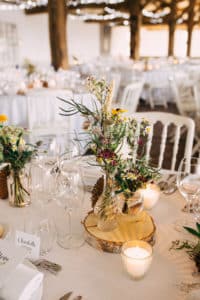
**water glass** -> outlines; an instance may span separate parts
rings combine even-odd
[[[30,216],[25,217],[24,227],[24,231],[30,234],[37,235],[40,239],[40,254],[43,255],[47,254],[52,248],[56,239],[56,234],[55,225],[53,219],[47,216],[39,214],[40,215],[35,215],[30,218]]]
[[[50,202],[54,199],[55,193],[56,178],[56,174],[53,170],[54,166],[49,166],[47,163],[46,165],[40,161],[34,161],[31,168],[32,176],[32,199],[33,201],[38,203],[42,206],[49,203]]]

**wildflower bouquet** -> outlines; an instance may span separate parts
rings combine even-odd
[[[61,114],[65,116],[71,116],[79,113],[86,118],[83,126],[86,131],[85,140],[86,147],[90,148],[95,156],[97,165],[103,169],[105,176],[104,190],[101,196],[101,205],[99,213],[102,218],[107,218],[114,215],[115,210],[113,204],[116,200],[116,195],[122,193],[126,195],[125,199],[132,195],[135,191],[157,175],[157,171],[147,165],[143,157],[145,144],[147,140],[149,131],[149,121],[143,120],[139,128],[136,120],[130,118],[122,117],[126,110],[120,109],[112,109],[111,107],[113,86],[104,80],[97,80],[91,77],[87,82],[87,86],[90,93],[94,96],[92,110],[81,102],[77,102],[73,99],[68,100],[60,99],[68,106],[65,108],[61,108]],[[129,148],[125,157],[124,153],[124,147]],[[139,153],[140,159],[136,160],[136,152]]]
[[[20,174],[24,169],[26,165],[37,152],[37,145],[32,145],[26,144],[24,138],[25,130],[19,127],[3,125],[3,124],[7,119],[7,117],[3,115],[0,115],[0,163],[4,163],[8,165],[9,173],[13,180],[12,185],[13,189],[12,193],[14,200],[14,206],[24,206],[25,197],[30,195],[29,193],[23,185],[21,181]]]

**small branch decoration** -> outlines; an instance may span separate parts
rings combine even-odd
[[[67,293],[58,300],[69,300],[73,293],[74,292],[69,292]],[[81,300],[82,298],[82,296],[77,296],[70,299],[74,300]]]
[[[177,250],[181,250],[185,249],[188,254],[190,258],[190,259],[194,261],[198,272],[200,272],[200,224],[198,223],[196,223],[196,228],[192,228],[190,227],[184,226],[184,229],[194,236],[198,238],[197,242],[186,241],[182,241],[178,240],[172,242],[172,246],[171,246],[170,250],[172,249]]]
[[[53,275],[57,275],[62,269],[61,265],[58,264],[47,260],[45,259],[39,259],[39,260],[32,262],[36,267],[42,270],[48,271],[49,272],[53,274]]]
[[[87,86],[89,91],[93,96],[93,108],[90,108],[81,102],[77,102],[73,99],[66,100],[60,99],[66,106],[61,108],[61,115],[68,116],[79,114],[85,118],[83,126],[85,133],[85,143],[87,150],[89,149],[96,158],[96,165],[100,166],[103,170],[105,175],[104,180],[104,188],[102,196],[102,203],[100,209],[100,217],[105,218],[112,215],[113,199],[117,194],[125,194],[125,201],[139,188],[144,186],[148,181],[156,178],[159,172],[148,165],[144,157],[145,147],[147,141],[150,128],[148,120],[143,119],[139,125],[135,119],[124,117],[123,115],[127,110],[120,108],[112,108],[113,83],[109,84],[103,79],[101,81],[91,77],[87,81]],[[98,195],[100,182],[98,182],[94,190],[94,194],[92,198],[93,205],[94,205]],[[123,148],[126,145],[128,149],[128,153],[125,158]],[[137,160],[133,157],[137,151]]]

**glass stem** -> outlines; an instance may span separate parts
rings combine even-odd
[[[186,212],[189,213],[191,212],[191,208],[193,208],[191,206],[193,198],[193,195],[188,195],[187,198]]]
[[[68,222],[69,236],[70,241],[72,237],[72,232],[71,228],[72,230],[71,217],[71,213],[67,207],[65,207],[65,210],[68,218]]]

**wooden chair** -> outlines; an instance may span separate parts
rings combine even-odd
[[[162,170],[170,170],[170,173],[176,172],[177,166],[177,156],[179,149],[179,144],[181,136],[181,131],[182,127],[186,127],[187,131],[186,132],[186,139],[185,144],[184,157],[188,158],[188,159],[192,156],[192,152],[195,126],[194,121],[190,118],[177,115],[169,113],[157,112],[149,112],[143,113],[137,113],[133,114],[133,118],[135,118],[138,122],[137,132],[139,133],[140,128],[140,124],[143,119],[147,119],[150,123],[150,132],[145,151],[146,153],[146,159],[149,163],[150,157],[150,152],[153,146],[158,147],[158,154],[157,152],[158,160],[157,167]],[[172,123],[175,127],[174,136],[174,140],[172,144],[172,152],[171,161],[169,169],[164,167],[163,166],[164,158],[167,144],[168,140],[168,129]],[[153,143],[153,139],[155,126],[158,122],[162,124],[162,128],[160,140],[160,145]],[[136,145],[134,151],[136,156],[138,146],[136,140]]]
[[[200,104],[197,98],[197,96],[198,92],[194,83],[192,82],[188,82],[190,83],[172,81],[171,83],[171,87],[174,93],[175,98],[175,102],[179,111],[181,115],[186,116],[194,116],[196,112],[200,108]]]
[[[176,105],[181,115],[190,117],[194,119],[196,125],[195,138],[196,143],[193,149],[193,154],[197,153],[195,152],[200,152],[200,125],[199,121],[200,111],[200,90],[199,86],[200,82],[198,81],[194,82],[190,81],[185,83],[184,81],[180,82],[174,81],[176,82],[172,82],[172,88],[174,92]]]
[[[142,90],[144,82],[142,81],[137,81],[135,82],[130,84],[126,86],[123,93],[121,103],[120,101],[119,106],[125,109],[127,109],[129,114],[131,114],[135,112],[137,108]]]
[[[145,85],[144,87],[146,91],[151,109],[155,109],[153,108],[157,105],[165,106],[164,107],[166,110],[168,106],[167,100],[170,98],[169,85],[171,73],[172,72],[167,69],[161,69],[159,70],[155,70],[149,71],[146,73],[145,80]]]

